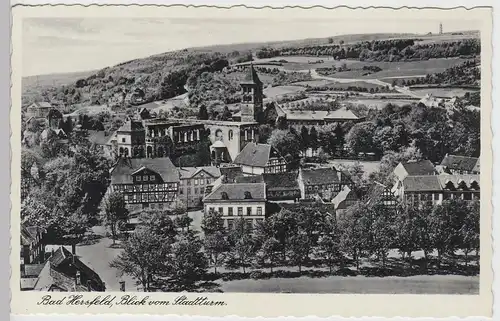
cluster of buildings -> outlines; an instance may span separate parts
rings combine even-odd
[[[105,291],[106,287],[104,283],[96,272],[80,260],[76,254],[74,245],[70,250],[63,246],[52,246],[44,244],[44,231],[37,227],[28,226],[24,222],[21,226],[21,246],[20,259],[21,257],[20,270],[21,279],[20,281],[21,291],[27,291],[32,290],[41,291],[64,292],[70,292]]]

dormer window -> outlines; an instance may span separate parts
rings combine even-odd
[[[252,196],[250,192],[249,191],[245,191],[244,195],[244,199],[252,199]]]
[[[478,182],[474,180],[475,181],[472,181],[470,185],[471,189],[475,190],[479,190],[480,188]]]
[[[221,199],[224,200],[228,200],[229,198],[227,192],[222,192],[221,195]]]
[[[454,186],[453,182],[449,181],[445,184],[446,189],[453,191],[455,190],[455,186]]]

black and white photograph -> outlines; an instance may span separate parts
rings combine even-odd
[[[99,17],[30,17],[22,19],[22,79],[20,117],[20,160],[20,238],[20,277],[20,291],[67,292],[173,292],[307,294],[413,294],[480,295],[481,255],[480,232],[481,212],[481,168],[491,174],[490,162],[484,160],[481,117],[485,102],[482,98],[482,21],[449,15],[444,18],[359,19],[277,15],[236,16],[228,12],[212,17]]]

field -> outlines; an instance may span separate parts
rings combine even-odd
[[[427,94],[431,94],[435,96],[442,97],[448,97],[450,98],[455,96],[460,97],[464,95],[465,93],[470,92],[476,92],[475,90],[459,88],[455,88],[452,87],[448,88],[411,88],[411,91],[418,95],[424,96]]]
[[[300,86],[290,85],[287,86],[283,86],[269,87],[265,89],[264,90],[264,94],[265,94],[267,98],[271,98],[288,94],[298,93],[296,92],[304,91],[304,88]]]
[[[398,277],[397,276],[381,277],[373,277],[357,276],[353,277],[333,276],[318,278],[314,278],[303,276],[296,278],[276,278],[255,280],[251,279],[226,281],[221,283],[221,290],[224,292],[277,293],[337,293],[394,294],[479,294],[479,276],[435,275],[422,275],[420,276]]]
[[[345,102],[347,103],[351,103],[355,105],[364,105],[369,108],[372,109],[381,109],[385,107],[388,103],[395,105],[402,106],[418,102],[418,100],[404,99],[393,99],[387,100],[389,99],[358,99],[354,98],[356,99],[350,99]]]
[[[433,59],[422,61],[398,62],[356,62],[347,66],[353,70],[351,71],[340,72],[330,76],[336,78],[355,78],[378,79],[392,77],[404,78],[410,76],[417,76],[424,77],[428,74],[441,72],[450,67],[458,65],[467,60],[468,59],[454,58],[450,58],[448,59],[444,58],[442,59]],[[361,70],[365,66],[377,66],[383,70],[369,75],[363,76],[361,75],[367,71]]]

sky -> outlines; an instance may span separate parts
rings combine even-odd
[[[438,33],[440,21],[421,19],[361,19],[357,19],[295,17],[291,18],[247,17],[217,17],[201,19],[193,17],[147,18],[28,18],[23,19],[22,36],[23,76],[95,70],[127,61],[169,51],[192,47],[222,44],[275,41],[325,37],[346,34],[371,33]],[[477,20],[448,20],[443,23],[444,32],[480,29]]]

